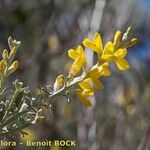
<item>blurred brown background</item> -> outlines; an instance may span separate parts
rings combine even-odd
[[[108,78],[102,79],[105,86],[103,91],[97,91],[95,96],[96,104],[92,111],[92,115],[88,114],[89,111],[81,105],[73,93],[70,104],[66,100],[60,97],[52,107],[52,116],[45,110],[46,119],[37,125],[25,130],[28,130],[31,139],[46,139],[50,140],[59,139],[72,139],[77,140],[77,147],[66,147],[34,148],[39,150],[43,149],[62,150],[60,149],[89,150],[150,150],[150,70],[149,66],[150,62],[150,8],[150,0],[19,0],[0,0],[0,45],[1,53],[4,48],[8,48],[7,42],[7,38],[11,36],[22,42],[21,46],[16,57],[20,62],[19,70],[11,76],[10,81],[11,82],[18,78],[26,84],[24,85],[29,85],[34,96],[37,87],[47,84],[53,84],[56,77],[59,73],[67,74],[70,64],[70,60],[67,56],[67,49],[77,47],[92,29],[90,25],[94,10],[97,10],[96,21],[102,16],[99,24],[100,28],[99,31],[103,37],[105,42],[112,39],[115,31],[119,29],[125,31],[129,25],[133,27],[133,36],[138,37],[139,43],[135,48],[129,49],[129,53],[127,58],[131,65],[131,70],[124,72],[120,72],[112,65],[112,75]],[[21,145],[14,149],[18,150],[23,149],[30,149]]]

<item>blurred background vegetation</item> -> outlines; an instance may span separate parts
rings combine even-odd
[[[30,135],[25,138],[36,139],[46,139],[50,140],[59,139],[70,139],[77,140],[77,147],[62,148],[60,147],[34,148],[39,150],[44,149],[59,150],[63,149],[86,150],[150,150],[150,67],[148,67],[150,63],[150,4],[149,0],[98,0],[105,3],[104,8],[100,11],[103,13],[99,31],[104,38],[104,42],[107,40],[112,40],[114,34],[117,29],[124,31],[131,25],[133,29],[133,36],[138,37],[139,41],[138,45],[130,50],[127,58],[131,65],[131,69],[123,73],[119,71],[112,65],[112,73],[111,77],[102,79],[105,87],[103,91],[97,91],[95,96],[96,100],[96,105],[93,114],[93,119],[96,124],[92,125],[88,116],[87,109],[82,107],[74,93],[71,98],[73,100],[69,103],[61,97],[52,105],[52,116],[45,110],[46,119],[35,126],[25,129]],[[71,63],[67,56],[67,50],[71,48],[75,48],[87,35],[90,29],[89,26],[93,12],[96,7],[95,4],[96,0],[9,0],[0,0],[0,47],[1,53],[4,48],[8,48],[7,39],[10,35],[23,43],[18,51],[17,58],[20,62],[20,66],[17,72],[11,76],[8,86],[17,78],[25,83],[25,85],[29,85],[34,96],[37,87],[49,84],[53,84],[56,77],[59,73],[67,74]],[[14,149],[29,149],[21,145]],[[93,136],[95,139],[88,139]],[[13,148],[7,148],[12,150]]]

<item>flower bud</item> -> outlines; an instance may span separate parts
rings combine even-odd
[[[21,44],[21,43],[22,42],[18,41],[12,39],[14,38],[10,37],[8,38],[8,42],[10,49],[13,49],[15,46],[16,50]]]
[[[68,78],[73,78],[75,76],[79,73],[82,66],[82,62],[81,64],[82,59],[80,57],[76,59],[72,65],[70,70],[69,73]]]
[[[19,64],[18,61],[14,61],[8,69],[8,75],[7,73],[8,76],[15,71],[17,70],[15,69],[17,69]]]
[[[20,91],[23,87],[23,82],[19,82],[19,80],[17,79],[12,83],[14,84],[17,91]]]
[[[6,61],[5,60],[1,60],[0,63],[0,71],[3,72],[5,70],[6,66]]]
[[[64,76],[63,75],[59,75],[56,79],[56,80],[54,84],[54,91],[57,91],[58,90],[63,86],[64,82]]]
[[[131,27],[128,27],[127,31],[123,34],[122,41],[126,41],[130,35],[131,33]]]
[[[135,46],[138,42],[138,39],[136,38],[134,38],[130,40],[129,43],[129,47]]]
[[[5,61],[8,57],[8,50],[6,49],[4,49],[2,55],[2,57]]]

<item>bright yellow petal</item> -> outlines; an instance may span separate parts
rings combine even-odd
[[[99,67],[99,72],[100,72],[102,76],[109,76],[111,73],[108,68],[109,64],[107,63],[105,63]]]
[[[93,68],[95,69],[91,69],[88,74],[89,77],[94,78],[99,78],[100,74],[99,70],[97,69],[99,68]]]
[[[69,77],[73,77],[77,75],[79,73],[82,66],[80,58],[79,58],[77,59],[76,59],[72,65],[72,66],[69,72]]]
[[[102,39],[99,33],[97,31],[94,36],[94,42],[97,48],[98,48],[97,51],[98,49],[97,53],[100,53],[98,54],[102,53],[103,49]]]
[[[108,41],[104,49],[103,55],[108,54],[109,55],[113,54],[114,50],[114,48],[113,43],[109,41],[109,43]]]
[[[93,96],[94,92],[92,89],[85,89],[82,91],[82,95],[85,96]]]
[[[71,49],[69,50],[68,51],[68,56],[74,60],[78,58],[80,56],[75,50]]]
[[[122,35],[121,31],[118,31],[115,33],[114,40],[113,44],[116,49],[119,45],[121,41],[121,37]]]
[[[83,44],[84,46],[91,49],[96,52],[98,52],[97,48],[94,42],[93,42],[87,38],[85,40],[84,38]]]
[[[123,58],[122,59],[118,59],[116,62],[117,67],[121,70],[126,70],[130,68],[130,66],[128,62]]]
[[[125,48],[121,48],[117,50],[114,54],[117,58],[124,58],[127,54],[127,49]]]
[[[92,80],[89,78],[86,79],[79,83],[79,86],[83,89],[92,89],[93,88],[92,84]]]
[[[86,98],[86,97],[82,95],[82,90],[81,89],[77,89],[76,93],[77,91],[77,96],[78,96],[80,101],[82,104],[83,105],[87,107],[91,107],[92,105],[91,101]]]
[[[114,55],[110,54],[105,54],[104,56],[103,54],[101,58],[106,61],[108,62],[113,61],[117,60],[116,59],[116,57]]]
[[[79,55],[80,56],[82,61],[81,62],[83,67],[86,67],[87,62],[86,64],[86,59],[84,51],[82,46],[80,45],[79,45],[76,50],[76,51]]]
[[[96,79],[94,79],[92,80],[95,87],[95,88],[100,89],[100,90],[104,88],[103,85],[100,80]]]
[[[102,72],[100,73],[104,76],[110,76],[111,73],[108,68],[104,68]]]
[[[84,53],[83,48],[81,45],[79,45],[76,50],[76,52],[80,55],[82,55]]]

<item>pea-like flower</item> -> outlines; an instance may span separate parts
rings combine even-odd
[[[74,63],[73,63],[69,73],[68,77],[73,77],[77,75],[80,71],[83,66],[84,70],[86,67],[86,61],[85,54],[83,50],[83,47],[80,45],[79,45],[76,50],[72,49],[68,50],[68,56],[74,60]]]
[[[91,79],[89,78],[88,78],[84,80],[78,84],[80,88],[79,87],[76,91],[81,103],[85,106],[88,107],[92,106],[92,104],[90,100],[88,98],[91,96],[93,96],[94,92],[93,84]]]
[[[121,45],[121,43],[122,33],[119,31],[117,31],[114,37],[114,39],[113,43],[109,41],[109,43],[108,41],[103,51],[101,58],[102,60],[108,62],[112,61],[116,63],[117,67],[121,70],[128,70],[126,69],[130,68],[130,66],[126,59],[125,58],[126,54],[127,56],[127,49],[126,47]]]
[[[97,32],[96,32],[94,36],[93,40],[88,39],[90,38],[85,38],[83,42],[83,45],[86,47],[91,49],[96,52],[99,58],[100,58],[101,54],[103,50],[103,47],[101,35]]]
[[[108,68],[109,64],[107,63],[102,64],[104,65],[98,66],[96,65],[95,67],[94,65],[90,71],[89,70],[88,77],[90,77],[93,83],[95,88],[100,89],[100,90],[103,89],[103,85],[99,79],[101,76],[109,76],[110,74],[110,72]]]
[[[78,89],[77,90],[77,94],[82,104],[87,107],[92,106],[92,104],[88,98],[91,96],[93,96],[94,92],[94,88],[101,89],[103,88],[103,85],[99,79],[102,76],[109,76],[110,74],[110,70],[109,72],[108,66],[109,64],[107,63],[102,64],[104,65],[98,66],[96,65],[92,67],[90,71],[87,74],[87,78],[80,82],[78,84],[80,88]]]
[[[116,63],[117,67],[121,70],[125,70],[129,68],[130,68],[129,64],[126,60],[125,57],[127,54],[127,49],[125,48],[120,48],[115,51],[115,50],[114,46],[112,42],[108,42],[105,47],[101,58],[102,60],[108,62],[112,61]]]
[[[99,62],[115,62],[117,66],[120,70],[126,70],[131,67],[125,58],[127,54],[127,48],[133,46],[137,43],[137,39],[135,38],[134,38],[130,40],[127,39],[128,38],[129,30],[131,30],[131,28],[128,28],[127,32],[122,36],[122,35],[121,31],[117,31],[114,37],[114,41],[113,42],[109,41],[106,44],[103,49],[102,39],[99,33],[95,33],[94,38],[91,42],[91,40],[87,38],[83,41],[83,45],[88,48],[92,49],[93,51],[97,53],[99,60]],[[124,38],[122,37],[125,37],[126,34],[126,38]]]

